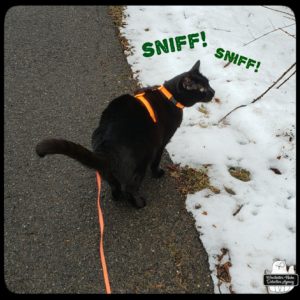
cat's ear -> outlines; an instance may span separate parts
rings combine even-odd
[[[200,60],[198,60],[194,65],[190,71],[188,72],[199,73],[200,69]]]

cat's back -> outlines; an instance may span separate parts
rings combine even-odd
[[[104,142],[109,142],[121,144],[128,144],[143,140],[147,137],[151,139],[156,130],[156,126],[153,126],[153,122],[149,115],[149,114],[145,107],[133,96],[128,94],[124,94],[112,100],[102,114],[98,128],[97,127],[92,136],[94,149],[96,148]]]
[[[117,123],[121,126],[135,126],[139,125],[141,126],[149,124],[151,125],[151,119],[149,119],[149,113],[141,103],[133,95],[125,94],[118,97],[111,101],[107,107],[103,112],[100,121],[100,127],[101,127]]]
[[[137,101],[135,97],[129,94],[124,94],[120,96],[111,101],[105,109],[102,114],[102,118],[108,116],[112,116],[116,114],[119,115],[124,115],[130,113],[132,110],[136,108],[136,101]]]

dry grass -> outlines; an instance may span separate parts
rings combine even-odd
[[[117,27],[121,27],[125,24],[124,21],[124,12],[125,6],[118,5],[116,6],[109,6],[108,8],[108,12],[109,14],[112,18],[114,23]]]
[[[202,104],[201,105],[198,109],[198,111],[206,115],[206,117],[209,113],[206,107]]]
[[[211,185],[209,178],[207,174],[207,168],[210,166],[203,166],[203,170],[199,169],[189,168],[188,166],[182,167],[178,165],[170,165],[166,167],[168,167],[169,171],[169,175],[174,178],[177,182],[177,188],[180,193],[186,196],[188,194],[192,194],[196,192],[207,188],[211,190],[212,192],[217,194],[221,192],[219,189]]]
[[[108,12],[112,19],[116,27],[118,37],[125,55],[128,55],[128,53],[132,54],[132,48],[129,43],[127,39],[121,34],[120,29],[121,28],[126,24],[125,15],[124,13],[126,6],[118,5],[114,6],[109,6],[108,8]],[[135,90],[141,87],[141,85],[137,79],[137,76],[132,73],[131,75],[131,79],[133,82],[135,87],[134,90]]]
[[[125,18],[124,14],[125,6],[118,5],[120,6],[109,6],[108,10],[109,14],[112,18],[113,21],[117,28],[118,32],[119,39],[124,50],[131,52],[131,48],[128,41],[125,37],[121,35],[120,30],[120,28],[124,26],[126,24],[125,22]]]
[[[242,181],[246,182],[251,180],[251,175],[249,171],[245,169],[243,169],[239,167],[230,167],[228,170],[231,175],[232,176]]]

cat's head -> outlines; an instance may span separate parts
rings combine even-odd
[[[200,60],[198,60],[192,68],[187,72],[183,73],[164,83],[165,87],[170,90],[176,100],[183,104],[184,106],[189,107],[193,105],[198,102],[208,102],[212,100],[214,96],[215,92],[211,87],[208,80],[205,76],[201,74],[199,70],[200,66]]]

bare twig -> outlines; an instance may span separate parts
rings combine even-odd
[[[222,248],[221,250],[222,254],[221,255],[217,255],[218,257],[218,261],[221,262],[221,261],[226,254],[228,254],[228,251],[230,251],[226,248]]]
[[[220,279],[217,285],[218,289],[219,289],[219,293],[222,294],[220,287],[221,285]]]
[[[231,62],[230,61],[224,65],[224,69],[225,68],[229,65],[230,65]]]
[[[233,216],[236,216],[240,211],[244,205],[243,203],[242,206],[241,204],[233,214]]]
[[[293,35],[286,31],[281,28],[280,29],[281,31],[294,38],[295,38],[295,35]]]
[[[290,20],[296,21],[295,20],[295,18],[293,18],[286,16],[282,16],[284,17]]]
[[[260,99],[275,85],[291,70],[296,64],[296,63],[292,64],[277,80],[264,92],[259,96],[252,101],[251,103],[254,103]]]
[[[216,28],[212,28],[212,29],[220,31],[231,32],[231,30],[222,29]]]
[[[247,104],[243,104],[245,105],[241,105],[235,108],[228,113],[222,118],[217,122],[220,123],[226,118],[226,117],[239,108],[247,106]]]
[[[269,6],[262,5],[262,7],[275,11],[285,14],[292,16],[294,16],[292,14],[282,11],[272,8],[268,7]]]
[[[244,46],[248,45],[253,42],[269,34],[278,30],[292,26],[296,24],[297,23],[292,23],[294,24],[290,24],[279,28],[273,29],[273,30],[262,35],[242,45]]]
[[[293,76],[296,72],[296,69],[285,81],[278,86],[277,85],[277,89],[281,86]]]
[[[273,83],[270,87],[259,96],[253,100],[253,101],[248,104],[244,104],[237,107],[232,110],[223,117],[218,121],[218,124],[222,122],[226,117],[236,110],[242,107],[245,107],[249,105],[250,104],[254,103],[260,99],[274,86],[296,65],[296,63],[294,63]],[[287,81],[295,72],[286,80]],[[284,82],[281,84],[282,85]]]

